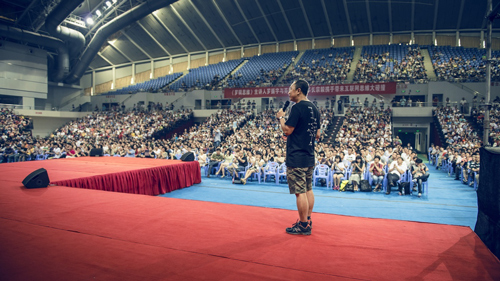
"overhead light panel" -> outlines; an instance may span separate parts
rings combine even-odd
[[[108,41],[108,44],[113,45],[115,43],[116,39]]]

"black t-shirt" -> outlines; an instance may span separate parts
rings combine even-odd
[[[294,131],[287,138],[286,163],[287,167],[313,167],[315,164],[315,159],[314,154],[316,133],[320,126],[320,114],[316,106],[309,101],[304,100],[292,106],[289,117],[285,124],[288,126],[294,127]]]
[[[247,158],[248,157],[244,156],[240,159],[243,161],[237,161],[239,162],[238,165],[239,166],[241,166],[246,167],[248,164]]]

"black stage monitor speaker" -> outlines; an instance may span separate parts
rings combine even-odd
[[[97,149],[99,148],[95,148],[90,151],[90,156],[94,157],[99,156],[103,156],[103,149],[101,148]]]
[[[41,168],[37,170],[28,175],[23,181],[22,184],[27,188],[39,188],[46,187],[48,186],[50,182],[47,171],[43,168]]]
[[[180,160],[185,161],[194,161],[195,157],[193,152],[188,152],[182,155]]]

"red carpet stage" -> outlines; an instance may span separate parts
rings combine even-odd
[[[0,165],[4,180],[20,182],[31,172],[40,168],[45,168],[48,172],[51,183],[57,185],[137,194],[154,195],[163,194],[201,182],[200,168],[198,162],[184,162],[176,160],[143,159],[119,157],[83,157],[75,158],[11,163]]]
[[[57,186],[40,189],[24,189],[20,183],[21,179],[13,173],[12,166],[1,164],[2,178],[0,192],[0,280],[275,280],[500,280],[500,263],[471,230],[465,227],[380,219],[373,219],[314,213],[314,233],[308,237],[286,235],[283,230],[298,217],[295,211],[167,198]],[[48,170],[54,181],[62,180],[62,174]],[[83,163],[73,162],[81,168],[78,177],[82,176]],[[39,160],[41,166],[53,165]],[[19,163],[19,165],[35,165],[32,163]],[[110,168],[120,170],[110,163]]]

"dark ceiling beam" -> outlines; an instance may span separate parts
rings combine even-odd
[[[459,29],[461,24],[464,8],[465,4],[465,0],[461,0],[460,11],[459,9],[459,14],[457,22],[457,30]]]
[[[313,38],[315,37],[312,29],[304,6],[302,0],[299,0],[299,3],[303,12],[304,17],[308,28],[311,36]]]
[[[39,1],[37,0],[32,0],[28,6],[18,18],[16,19],[15,24],[16,25],[20,23],[24,17],[32,8],[36,1],[37,2]]]
[[[258,0],[255,0],[256,3],[264,19],[268,26],[268,27],[276,42],[278,42],[278,40],[275,33],[274,32],[267,18],[267,17],[264,12]]]
[[[128,61],[133,62],[133,60],[131,59],[123,52],[116,46],[115,47],[114,42],[108,42],[110,47],[112,48],[125,57]]]
[[[100,53],[102,52],[98,52],[97,55],[107,62],[109,64],[112,66],[113,66],[115,65]]]
[[[389,31],[391,34],[393,30],[392,25],[392,7],[391,0],[388,0],[388,8],[389,24]]]
[[[189,53],[189,51],[182,43],[174,34],[166,25],[155,13],[150,14],[155,18],[164,29],[174,38],[179,45],[183,48],[186,53]]]
[[[191,28],[178,12],[172,4],[170,7],[172,10],[181,21],[187,28],[194,37],[200,44],[205,50],[206,51],[208,50],[201,40],[200,39],[194,32]]]
[[[369,32],[371,33],[373,32],[372,28],[371,13],[370,14],[369,0],[365,0],[366,4],[367,16],[369,27]]]
[[[10,4],[17,7],[21,8],[25,8],[25,6],[18,3],[6,0],[3,0],[4,3]]]
[[[276,0],[281,10],[283,16],[286,22],[290,32],[294,40],[296,40],[296,37],[292,28],[289,21],[287,16],[284,10],[280,0]]]
[[[434,17],[433,22],[433,30],[435,31],[436,29],[438,14],[439,0],[436,0],[435,3]]]
[[[411,5],[411,28],[410,28],[413,32],[414,28],[415,12],[415,0],[412,0]]]
[[[253,35],[259,44],[261,43],[259,39],[254,31],[247,18],[238,2],[238,0],[234,0],[235,3],[243,18],[247,24],[251,31]]]
[[[205,18],[199,10],[194,4],[191,0],[188,0],[188,1],[195,10],[199,16],[212,33],[214,36],[219,42],[224,49],[225,47],[225,45],[221,40],[216,33],[212,28],[208,22],[207,22]]]
[[[216,8],[218,12],[222,18],[223,20],[226,24],[240,45],[243,45],[241,41],[237,35],[234,30],[231,26],[226,18],[217,4],[215,0],[212,0],[212,2]]]
[[[152,38],[153,41],[169,56],[171,56],[171,55],[163,46],[146,28],[139,22],[141,21],[137,21],[138,26],[140,26],[149,37]]]
[[[322,7],[324,12],[324,15],[326,19],[329,31],[330,36],[333,36],[333,34],[330,21],[326,6],[324,0],[321,0]]]
[[[152,56],[151,56],[135,42],[132,38],[127,35],[129,34],[126,34],[124,30],[121,31],[122,35],[123,35],[136,47],[144,54],[150,59],[152,59]]]
[[[343,0],[344,8],[346,16],[349,32],[350,36],[351,35],[353,34],[352,29],[352,27],[349,13],[346,0]]]

